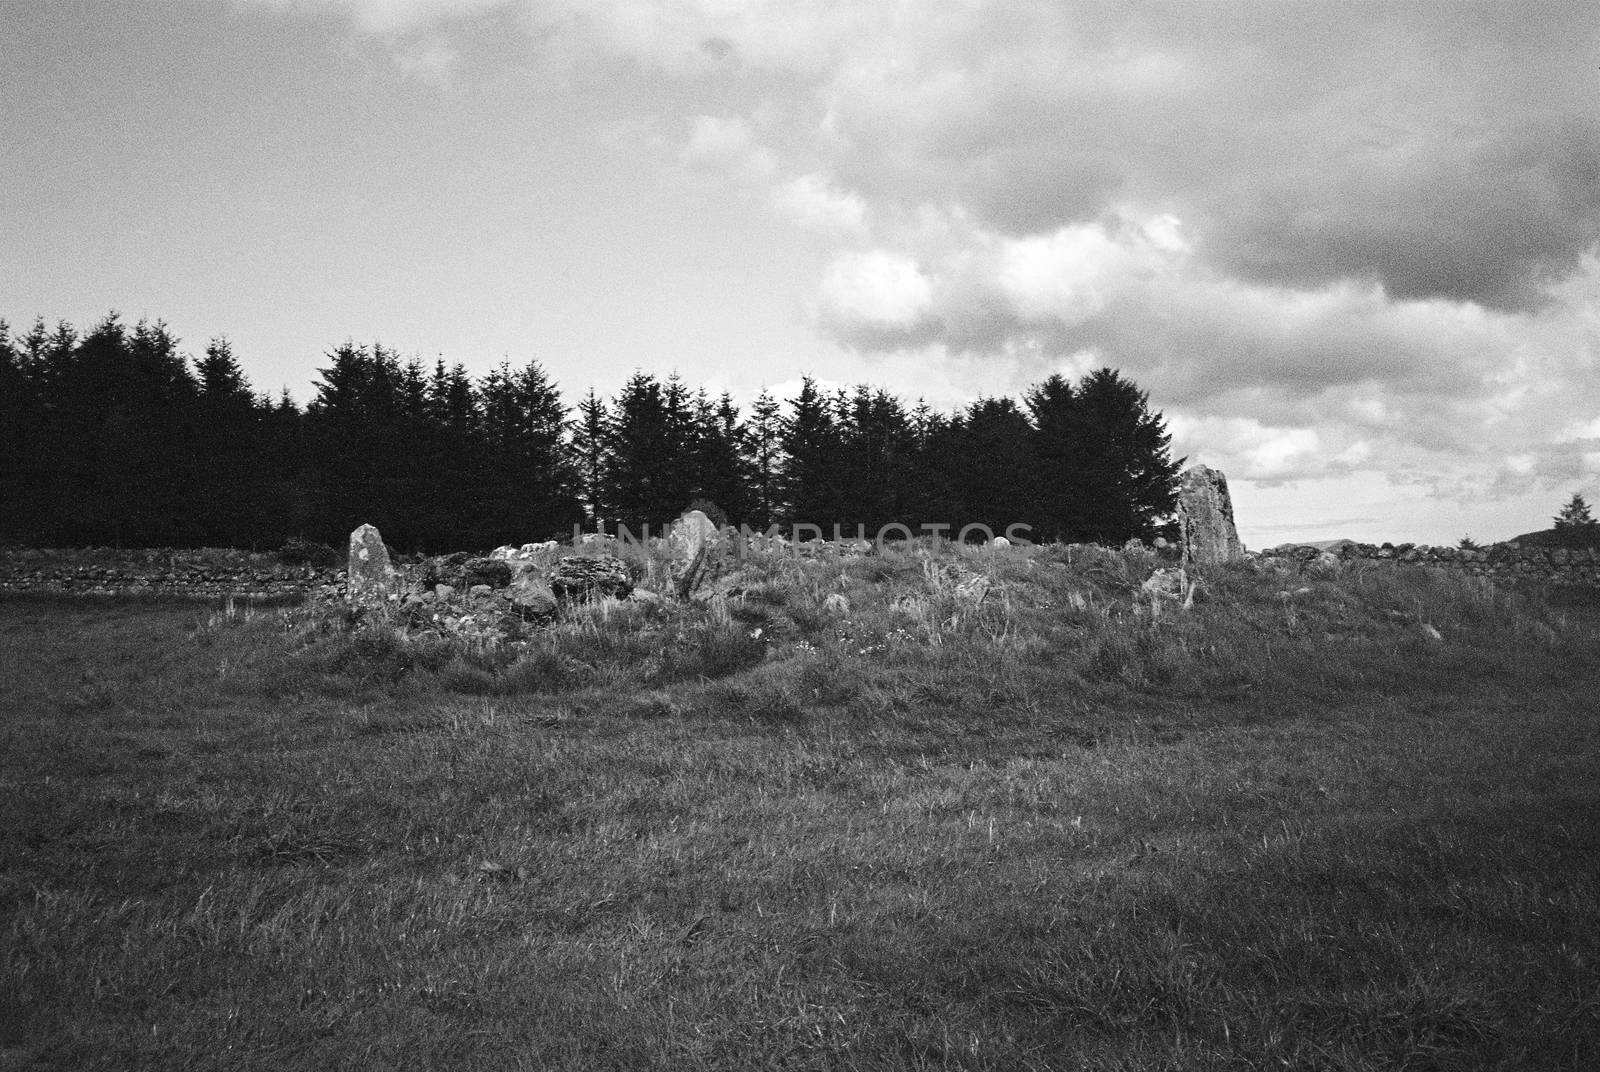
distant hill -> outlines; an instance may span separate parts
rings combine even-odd
[[[1553,528],[1517,536],[1506,542],[1513,542],[1530,547],[1562,548],[1567,549],[1600,548],[1600,524]]]
[[[1291,550],[1297,548],[1313,548],[1319,551],[1329,551],[1337,553],[1345,546],[1357,542],[1346,538],[1332,540],[1314,541],[1293,541],[1281,544],[1267,550],[1271,552],[1278,552]]]

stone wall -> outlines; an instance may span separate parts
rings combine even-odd
[[[95,595],[137,595],[203,599],[292,600],[329,585],[342,592],[346,572],[341,569],[282,565],[277,556],[222,549],[176,550],[137,550],[91,549],[53,550],[0,548],[0,591],[62,592]],[[1500,544],[1476,551],[1413,544],[1383,545],[1349,543],[1334,551],[1340,559],[1389,561],[1442,567],[1507,580],[1600,586],[1600,548],[1570,550]],[[1256,553],[1251,556],[1314,560],[1319,551],[1301,546]]]
[[[341,584],[344,570],[284,565],[275,554],[256,554],[228,549],[160,550],[73,549],[60,550],[0,548],[0,591],[63,592],[90,595],[134,595],[205,599],[290,600],[323,586]]]
[[[1514,543],[1495,544],[1480,550],[1464,550],[1456,547],[1385,543],[1381,545],[1347,543],[1332,551],[1342,560],[1394,561],[1454,569],[1501,580],[1567,584],[1600,585],[1600,548],[1564,549],[1524,546]],[[1268,553],[1313,560],[1320,553],[1314,548],[1303,548]]]

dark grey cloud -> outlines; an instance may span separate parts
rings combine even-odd
[[[930,35],[909,74],[857,86],[846,79],[834,86],[836,121],[852,145],[839,167],[846,182],[884,201],[960,203],[1001,233],[1019,236],[1089,219],[1129,202],[1176,211],[1195,226],[1215,267],[1262,282],[1312,286],[1339,279],[1374,280],[1397,298],[1443,297],[1514,309],[1537,305],[1549,280],[1568,274],[1600,238],[1600,21],[1589,4],[1181,4],[1072,8],[1045,19],[1034,3],[993,4],[990,18],[955,40]]]

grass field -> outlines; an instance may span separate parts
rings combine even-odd
[[[1136,590],[1154,564],[1136,555],[1032,550],[893,552],[844,561],[775,556],[746,566],[737,597],[694,604],[604,604],[571,615],[522,652],[461,651],[271,610],[230,612],[191,604],[8,597],[0,612],[0,1068],[1600,1069],[1600,611],[1591,599],[1515,596],[1473,579],[1373,563],[1326,578],[1215,570],[1192,611],[1151,615]],[[980,603],[956,589],[974,575],[989,585]]]

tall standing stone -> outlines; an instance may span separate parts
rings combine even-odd
[[[378,606],[386,604],[394,594],[394,576],[388,551],[378,530],[370,524],[364,524],[352,532],[350,537],[347,572],[347,599],[354,606]]]
[[[713,551],[720,539],[720,531],[704,512],[691,509],[673,523],[667,535],[667,544],[675,553],[675,560],[668,568],[681,599],[688,599],[708,571]]]
[[[1244,551],[1236,530],[1231,500],[1225,475],[1204,465],[1197,465],[1185,471],[1180,478],[1177,514],[1180,532],[1181,559],[1184,566],[1220,564],[1241,561]]]
[[[685,513],[671,525],[668,535],[668,541],[685,561],[691,562],[705,549],[716,542],[720,535],[717,527],[703,511],[692,510]]]

